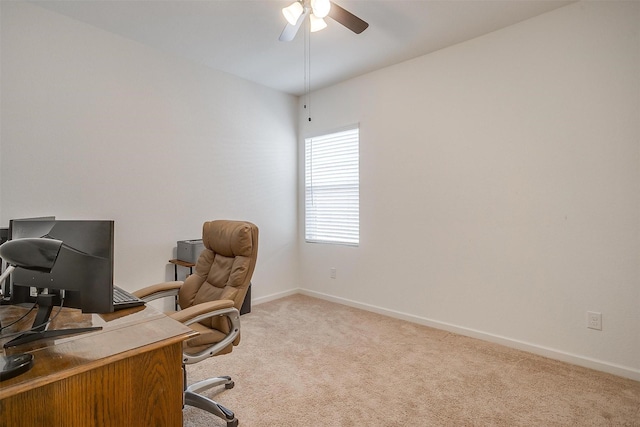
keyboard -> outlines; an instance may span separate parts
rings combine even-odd
[[[145,305],[145,301],[126,291],[114,285],[113,292],[113,301],[114,311],[123,309]]]

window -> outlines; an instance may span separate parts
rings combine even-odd
[[[307,242],[315,242],[354,245],[359,245],[359,128],[353,128],[348,130],[305,139],[305,238]]]

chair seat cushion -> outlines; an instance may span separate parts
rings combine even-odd
[[[195,323],[188,326],[197,332],[198,332],[198,335],[192,338],[185,340],[183,346],[183,351],[188,354],[195,354],[208,348],[223,340],[226,336],[226,334],[215,329],[211,329],[199,323]],[[232,351],[233,343],[228,346],[217,354],[224,354]]]

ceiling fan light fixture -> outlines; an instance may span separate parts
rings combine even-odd
[[[286,19],[291,25],[295,25],[303,12],[303,7],[300,2],[296,1],[289,6],[282,9],[282,13]]]
[[[312,13],[309,18],[310,18],[310,32],[316,32],[321,30],[327,27],[327,23],[323,19],[318,17],[314,14]]]
[[[328,15],[331,8],[331,4],[330,0],[311,0],[311,5],[314,15],[318,18],[322,19]]]

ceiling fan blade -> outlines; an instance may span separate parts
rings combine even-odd
[[[330,17],[355,33],[358,34],[362,33],[369,25],[368,23],[356,16],[351,13],[333,2],[331,2],[331,8],[328,15]]]
[[[309,9],[305,8],[304,12],[300,16],[297,21],[295,25],[287,24],[283,30],[279,38],[280,41],[292,41],[295,37],[304,20],[310,13]]]

